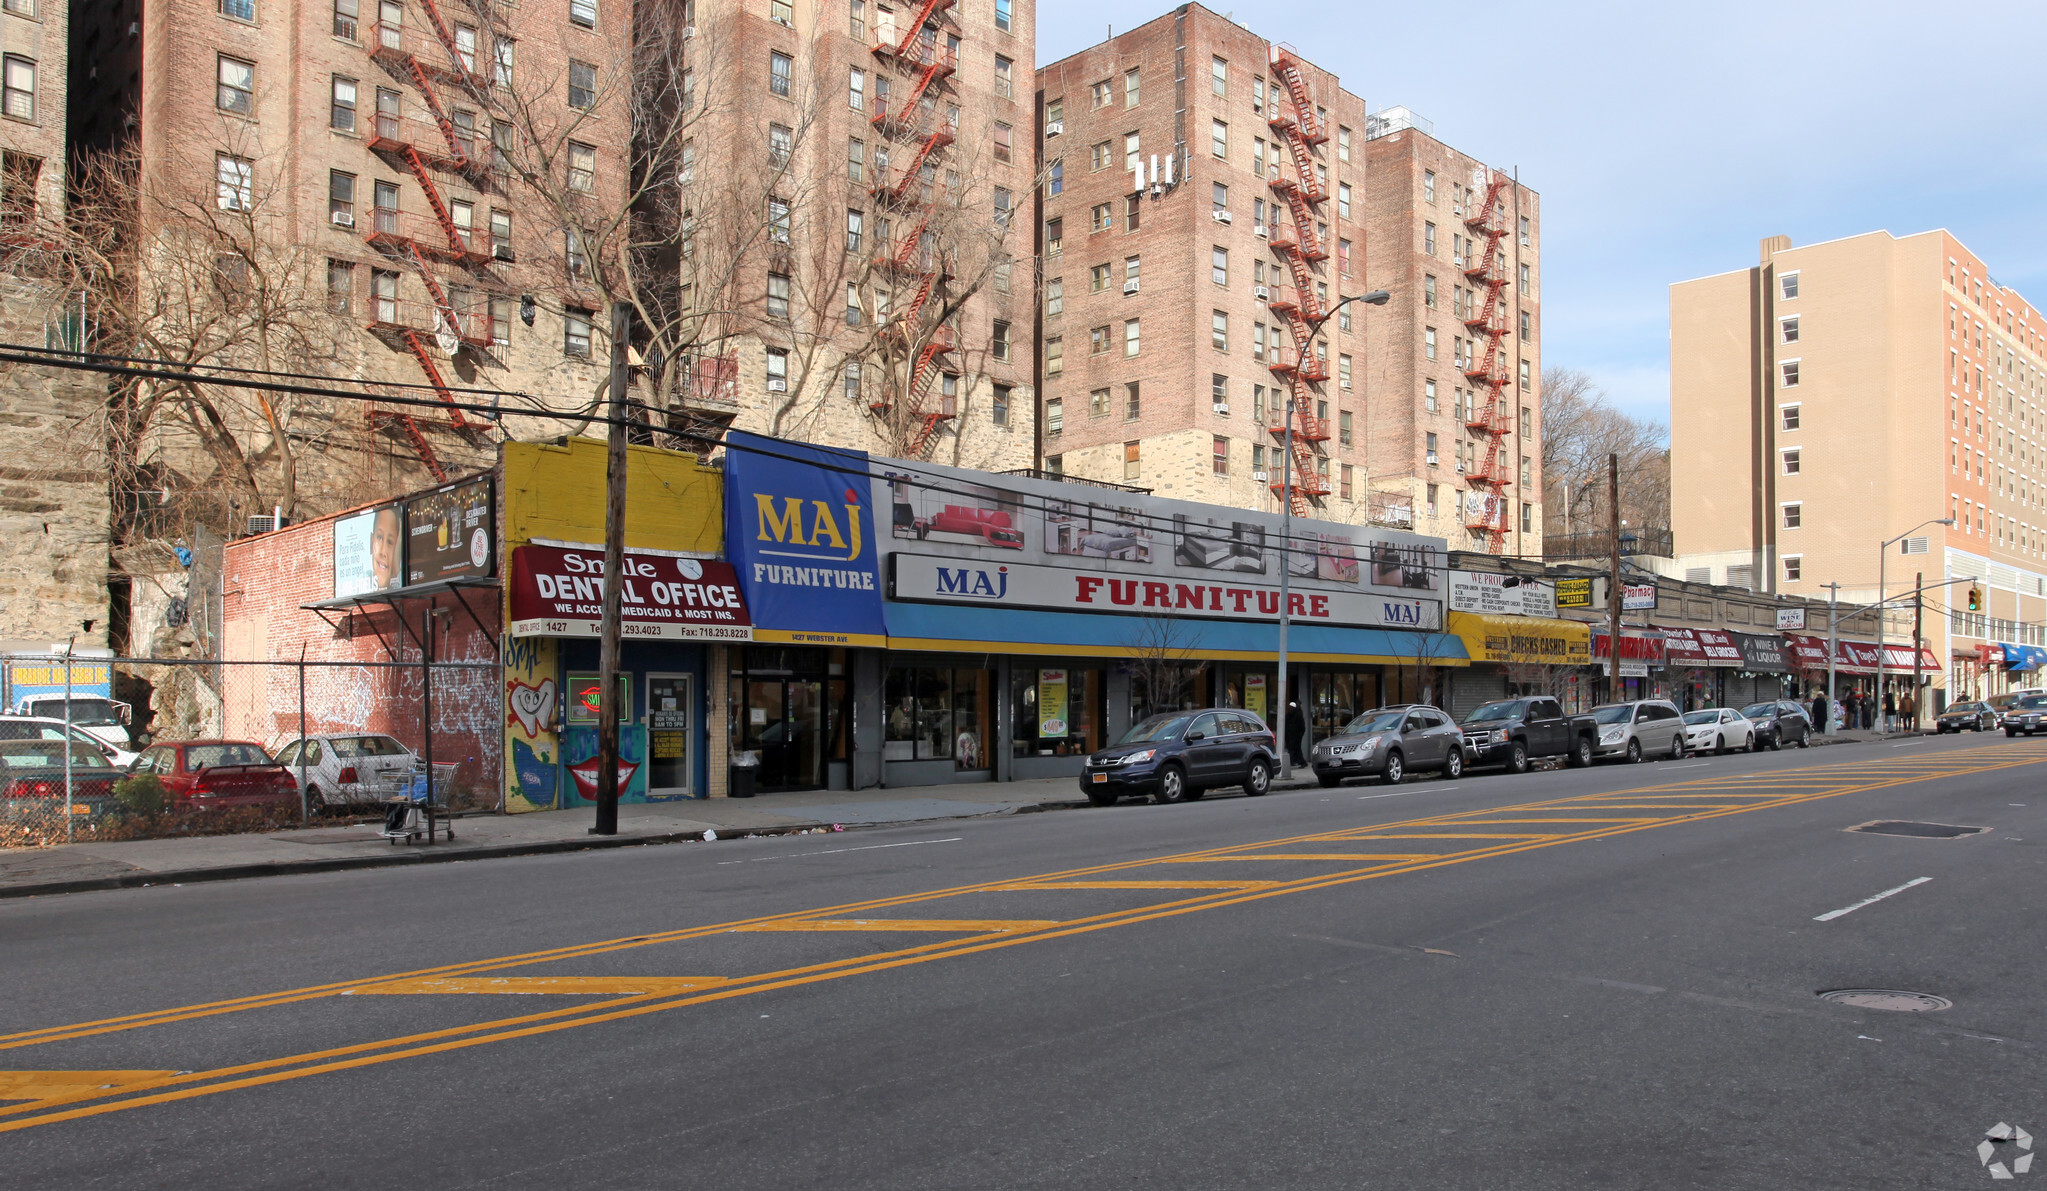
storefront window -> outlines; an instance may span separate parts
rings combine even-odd
[[[991,674],[985,669],[892,665],[886,671],[884,698],[886,713],[884,759],[890,761],[955,760],[957,769],[977,770],[989,767],[987,727],[990,723]]]
[[[1275,669],[1225,664],[1222,668],[1219,705],[1245,709],[1257,715],[1261,721],[1269,723],[1274,712],[1272,692],[1277,689]]]
[[[1021,661],[1013,667],[1011,696],[1013,751],[1015,757],[1081,755],[1102,747],[1100,728],[1102,670],[1032,666]]]
[[[1315,739],[1322,739],[1335,735],[1358,714],[1380,706],[1378,674],[1369,672],[1325,672],[1318,669],[1311,674],[1312,706],[1312,721]]]

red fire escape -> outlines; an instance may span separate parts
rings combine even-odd
[[[955,140],[955,129],[939,111],[938,94],[957,66],[956,53],[941,37],[935,21],[955,0],[924,0],[899,40],[887,29],[872,50],[876,57],[894,69],[900,96],[877,94],[871,123],[888,141],[915,145],[907,164],[878,172],[872,195],[910,229],[898,239],[881,241],[874,264],[906,287],[915,286],[908,303],[892,312],[884,334],[910,352],[910,361],[903,399],[912,428],[907,454],[912,459],[927,458],[942,424],[956,416],[956,398],[947,394],[931,400],[928,392],[942,370],[943,358],[956,348],[951,325],[926,321],[925,315],[950,279],[949,257],[934,244],[930,226],[939,191],[938,155]],[[888,416],[892,402],[881,398],[870,405],[876,415]]]
[[[391,10],[397,21],[377,23],[369,54],[397,81],[411,85],[430,119],[412,120],[399,111],[375,111],[368,148],[399,163],[418,183],[432,214],[431,223],[393,208],[376,207],[367,242],[416,274],[429,298],[424,310],[407,301],[373,297],[372,334],[414,356],[431,388],[448,407],[447,426],[466,434],[481,428],[460,410],[429,345],[451,355],[462,347],[487,348],[494,342],[487,302],[457,302],[428,261],[473,270],[493,259],[487,233],[459,224],[433,173],[437,170],[455,174],[480,190],[487,186],[488,145],[479,148],[476,129],[458,124],[448,109],[439,88],[454,87],[474,95],[484,95],[490,81],[476,71],[476,45],[463,46],[434,0],[417,0],[445,56],[416,54],[402,23],[402,9]],[[371,408],[370,423],[390,427],[409,441],[436,479],[446,479],[445,470],[424,434],[422,420],[407,410]]]
[[[1290,111],[1275,98],[1268,123],[1291,155],[1292,173],[1282,166],[1270,185],[1285,202],[1292,226],[1276,226],[1270,237],[1271,247],[1280,254],[1294,283],[1280,288],[1268,306],[1285,317],[1293,347],[1277,347],[1270,371],[1285,382],[1293,412],[1291,505],[1293,513],[1305,515],[1329,493],[1327,478],[1319,469],[1326,458],[1321,445],[1329,438],[1326,422],[1315,414],[1317,386],[1329,378],[1326,359],[1314,353],[1310,338],[1326,316],[1313,267],[1329,255],[1316,230],[1317,205],[1327,200],[1327,186],[1318,174],[1315,147],[1327,139],[1295,51],[1288,45],[1274,45],[1269,53],[1272,76],[1284,84]],[[1285,406],[1279,407],[1267,429],[1285,451],[1288,416]],[[1275,480],[1270,485],[1275,494],[1282,492],[1282,483]]]
[[[1463,321],[1472,335],[1472,353],[1465,364],[1465,375],[1480,388],[1479,397],[1467,414],[1466,425],[1478,442],[1480,457],[1466,479],[1474,491],[1464,510],[1466,529],[1483,540],[1489,553],[1502,553],[1507,535],[1509,499],[1506,490],[1513,481],[1505,438],[1513,426],[1504,395],[1509,380],[1505,339],[1508,330],[1505,297],[1508,278],[1503,265],[1504,241],[1508,231],[1503,198],[1508,176],[1488,170],[1483,197],[1467,213],[1464,224],[1474,236],[1464,272],[1477,289]]]

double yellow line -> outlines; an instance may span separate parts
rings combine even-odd
[[[1925,781],[2047,761],[2047,747],[2004,746],[1936,757],[1839,764],[1786,772],[1781,787],[1768,775],[1755,775],[1736,787],[1714,778],[1540,801],[1075,869],[1022,879],[1010,878],[857,903],[622,938],[3,1035],[2,1051],[357,993],[414,991],[425,983],[738,932],[835,928],[848,921],[890,930],[890,920],[873,921],[876,911],[972,894],[1097,888],[1210,889],[1194,897],[1064,921],[981,924],[960,919],[964,937],[747,976],[706,978],[701,989],[653,991],[534,1013],[208,1070],[131,1077],[111,1087],[93,1086],[0,1109],[0,1133],[572,1029],[725,1000],[1408,873]],[[1365,866],[1287,880],[1225,881],[1109,881],[1088,879],[1149,867],[1263,859],[1270,855],[1375,861]],[[1399,837],[1486,841],[1481,847],[1438,854],[1287,853],[1289,847]],[[1421,832],[1430,827],[1490,826],[1504,820],[1541,825],[1588,824],[1586,831],[1510,833]],[[1682,811],[1655,817],[1577,817],[1565,813],[1625,809]],[[1646,796],[1710,800],[1706,805],[1615,801]],[[1833,781],[1814,789],[1812,781],[1823,774]],[[1542,811],[1553,817],[1513,819]]]

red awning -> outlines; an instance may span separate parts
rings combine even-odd
[[[1620,656],[1624,661],[1638,660],[1660,664],[1665,660],[1665,638],[1662,630],[1649,630],[1644,633],[1632,632],[1624,628],[1622,632],[1622,642]],[[1592,639],[1592,658],[1609,657],[1608,633],[1594,631]]]
[[[1877,646],[1873,642],[1842,640],[1836,642],[1834,665],[1838,672],[1873,675],[1877,670]],[[1827,644],[1824,638],[1799,634],[1785,634],[1795,667],[1801,670],[1824,670],[1827,666]],[[1910,673],[1914,669],[1915,651],[1909,643],[1886,642],[1883,647],[1885,673]],[[1917,651],[1920,668],[1927,672],[1938,672],[1942,668],[1932,651],[1923,648]]]
[[[1667,665],[1677,668],[1704,668],[1711,664],[1707,653],[1691,628],[1666,628],[1661,630],[1665,636]]]

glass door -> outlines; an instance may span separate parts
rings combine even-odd
[[[787,678],[755,678],[744,682],[744,719],[738,747],[759,754],[758,786],[764,790],[816,789],[825,786],[824,685],[822,681]]]
[[[648,782],[647,796],[652,799],[687,797],[691,795],[693,768],[690,744],[693,709],[691,676],[684,674],[649,674],[647,678]]]

